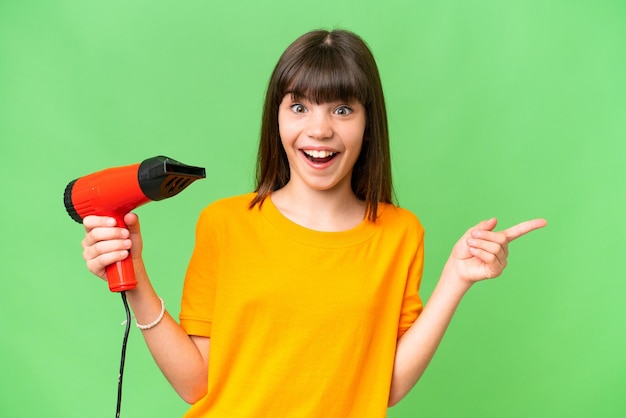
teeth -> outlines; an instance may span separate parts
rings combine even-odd
[[[337,153],[333,152],[324,150],[318,151],[320,150],[303,150],[305,154],[313,158],[326,158],[332,156]]]

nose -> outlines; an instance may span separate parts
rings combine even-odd
[[[332,125],[331,116],[325,112],[321,111],[313,111],[310,116],[308,125],[307,126],[307,135],[312,138],[319,140],[322,140],[330,138],[333,136],[333,130]]]

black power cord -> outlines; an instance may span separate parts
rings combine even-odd
[[[131,315],[129,307],[127,300],[125,291],[121,291],[121,295],[125,310],[126,315],[125,328],[122,346],[118,385],[117,403],[116,410],[116,418],[119,418],[120,416],[122,393],[122,387],[124,368],[126,353],[126,349],[131,323]]]

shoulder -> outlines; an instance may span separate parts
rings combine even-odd
[[[248,193],[246,194],[219,199],[207,205],[201,212],[197,221],[196,230],[197,236],[211,236],[216,237],[245,233],[245,231],[254,221],[250,215],[254,211],[250,209],[250,203],[256,194]]]
[[[245,194],[218,199],[211,203],[202,210],[201,217],[207,216],[230,215],[247,211],[251,202],[255,196],[255,193],[249,193]]]
[[[390,203],[379,203],[378,217],[377,221],[379,220],[385,223],[398,223],[412,225],[419,228],[422,228],[422,224],[417,216],[409,210]]]
[[[251,202],[255,195],[253,192],[245,194],[219,199],[207,205],[201,212],[198,219],[198,227],[203,228],[221,228],[230,223],[235,222],[239,222],[243,219],[248,217],[251,211],[249,207]]]
[[[407,209],[388,203],[379,203],[378,217],[376,221],[381,223],[382,225],[390,227],[400,227],[409,228],[421,231],[423,231],[423,227],[418,217],[414,213]]]

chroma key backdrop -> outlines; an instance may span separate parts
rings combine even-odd
[[[395,188],[398,204],[416,213],[426,228],[426,265],[421,292],[427,301],[455,241],[469,227],[488,217],[497,217],[501,228],[535,217],[545,217],[550,225],[512,243],[509,267],[501,278],[476,285],[462,302],[435,358],[410,395],[387,413],[389,417],[615,418],[626,416],[626,221],[626,3],[622,0],[484,0],[238,1],[0,0],[0,152],[3,195],[0,199],[0,335],[0,417],[100,418],[114,416],[124,314],[121,299],[87,271],[81,256],[83,229],[68,216],[63,205],[63,191],[69,181],[104,168],[132,164],[160,154],[206,169],[206,178],[176,197],[137,208],[144,235],[144,258],[154,284],[172,316],[177,319],[184,274],[193,246],[195,224],[201,209],[216,199],[250,191],[254,184],[254,166],[264,92],[273,67],[283,49],[300,34],[316,28],[346,28],[366,39],[378,61],[388,106]],[[132,328],[128,344],[121,417],[180,417],[189,407],[175,394],[152,360],[138,329]]]

